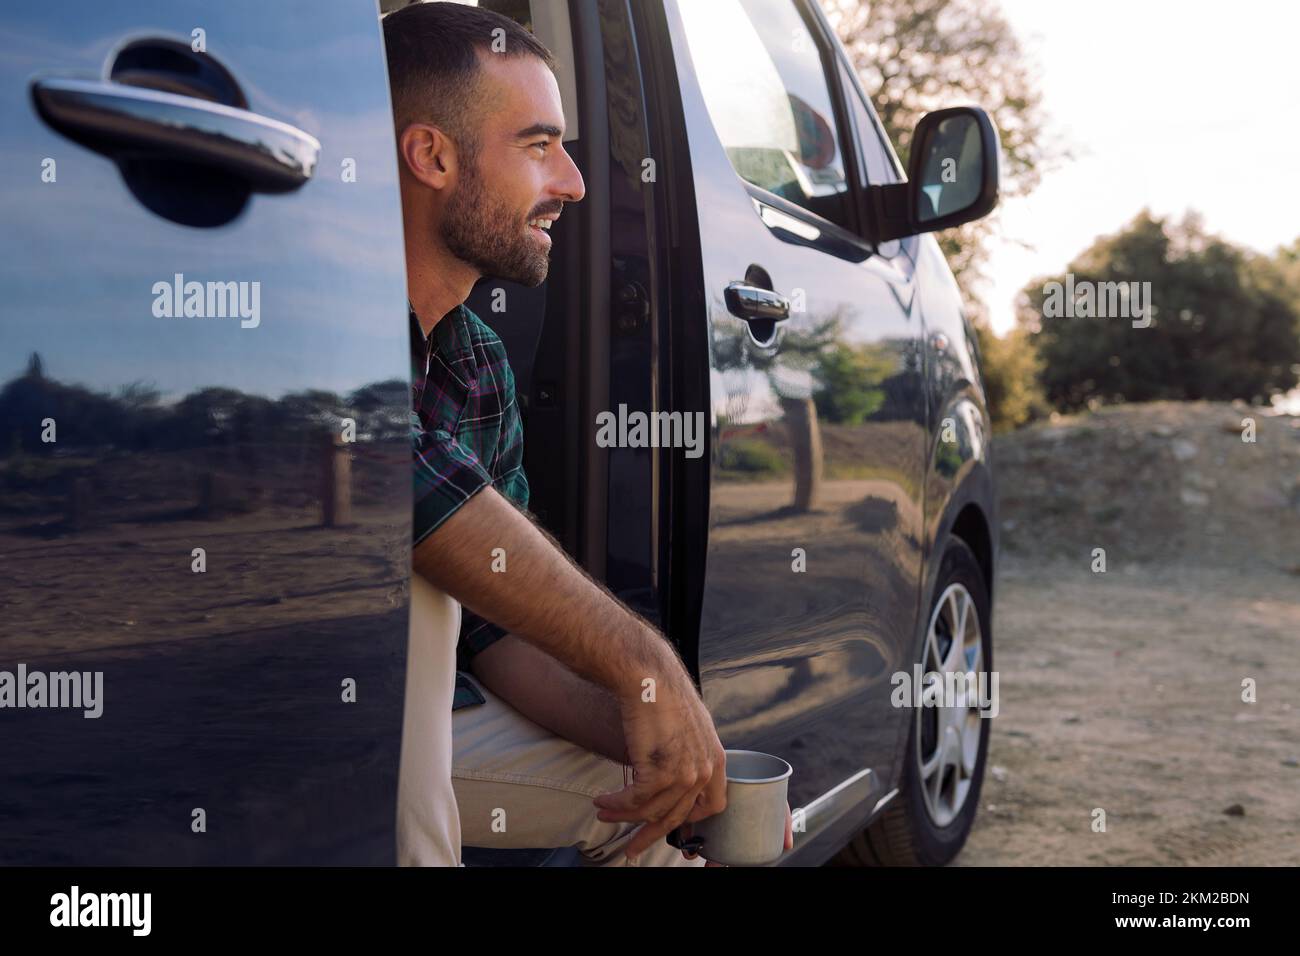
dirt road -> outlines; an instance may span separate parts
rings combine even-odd
[[[1300,429],[1293,418],[1261,421],[1258,444],[1240,442],[1241,410],[1221,405],[1150,405],[1031,431],[1001,443],[1004,549],[997,603],[995,663],[1001,677],[1001,714],[995,720],[980,814],[958,865],[1300,865],[1300,516],[1294,483],[1300,472]],[[1105,548],[1106,572],[1094,571],[1094,548]],[[1243,702],[1243,680],[1255,683],[1256,703]],[[1093,830],[1098,809],[1105,812],[1105,832]]]

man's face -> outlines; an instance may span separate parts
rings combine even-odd
[[[547,229],[559,215],[565,202],[578,202],[586,192],[581,175],[562,145],[564,121],[558,87],[552,73],[541,60],[531,56],[509,58],[492,54],[481,54],[479,135],[477,155],[470,164],[459,166],[456,186],[447,201],[441,223],[442,239],[451,253],[484,274],[536,287],[547,277],[551,239]]]

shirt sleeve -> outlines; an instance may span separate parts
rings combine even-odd
[[[523,465],[524,445],[524,430],[519,406],[516,397],[514,375],[507,362],[503,362],[504,379],[502,437],[500,453],[494,469],[497,476],[494,483],[499,491],[513,502],[522,510],[526,510],[529,504],[530,491]]]
[[[455,440],[449,432],[442,430],[426,431],[418,427],[418,419],[412,412],[413,426],[417,431],[413,442],[414,486],[413,519],[413,548],[430,534],[476,493],[493,482],[491,476],[474,454]]]
[[[498,343],[504,382],[502,392],[503,414],[500,450],[494,469],[497,475],[493,482],[495,489],[521,509],[527,509],[530,491],[523,466],[524,434],[522,419],[516,398],[514,377],[505,358],[504,347]],[[462,624],[457,647],[457,668],[466,671],[473,657],[508,633],[507,629],[487,620],[465,608],[462,612]]]
[[[457,670],[469,671],[471,661],[476,655],[508,633],[506,629],[477,615],[467,608],[462,608],[462,623],[456,650],[457,662]]]

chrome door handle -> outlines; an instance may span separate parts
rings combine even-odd
[[[285,192],[299,188],[314,175],[321,144],[312,136],[292,126],[249,111],[193,97],[112,82],[55,77],[34,79],[31,89],[36,109],[49,126],[101,153],[124,149],[211,165],[246,179],[254,191]]]
[[[779,322],[788,319],[790,314],[790,303],[786,297],[770,290],[754,286],[744,282],[732,282],[724,289],[724,300],[729,311],[736,316],[750,322],[762,321]]]

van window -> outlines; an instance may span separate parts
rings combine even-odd
[[[851,228],[851,208],[838,130],[821,53],[793,0],[712,0],[706,3],[684,3],[680,8],[695,69],[712,122],[738,176],[845,228]]]
[[[841,81],[849,113],[856,128],[856,140],[859,145],[858,154],[858,171],[864,184],[882,185],[901,181],[902,177],[898,172],[893,159],[892,150],[875,117],[865,101],[859,87],[846,64],[841,61],[840,66]]]

